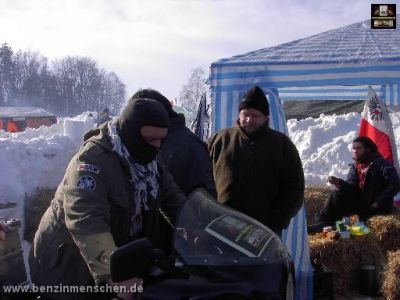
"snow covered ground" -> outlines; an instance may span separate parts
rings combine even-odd
[[[55,188],[61,180],[68,163],[83,141],[82,135],[88,130],[94,127],[94,121],[86,112],[74,118],[64,119],[50,127],[42,127],[38,129],[29,129],[21,133],[8,133],[0,130],[0,202],[15,201],[19,203],[18,207],[10,209],[4,209],[0,210],[0,216],[8,218],[18,218],[23,220],[23,202],[26,194],[34,193],[37,188],[44,187]],[[348,165],[351,161],[350,143],[356,136],[361,118],[359,113],[350,113],[345,115],[323,116],[314,119],[310,118],[298,121],[289,119],[287,123],[290,137],[298,149],[302,160],[307,185],[327,185],[325,180],[328,175],[334,175],[344,178],[347,172]],[[400,113],[391,114],[398,152],[400,148]],[[24,241],[25,257],[28,252],[29,244]]]

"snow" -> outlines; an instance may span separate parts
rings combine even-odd
[[[94,122],[91,118],[81,115],[71,119],[62,119],[56,124],[50,127],[43,126],[37,129],[28,128],[26,131],[18,133],[11,133],[0,131],[0,146],[1,150],[0,163],[0,202],[11,201],[15,201],[20,202],[25,196],[25,194],[29,194],[41,187],[56,187],[60,181],[67,165],[69,161],[82,143],[84,132],[94,127]]]
[[[32,194],[37,188],[44,187],[55,188],[61,180],[69,161],[79,148],[83,141],[83,134],[94,126],[94,120],[87,112],[73,118],[62,119],[56,124],[50,127],[43,126],[38,129],[29,129],[20,133],[8,133],[0,130],[0,202],[13,201],[21,203],[20,207],[26,194]],[[345,178],[348,168],[348,164],[352,162],[350,149],[352,140],[356,137],[360,121],[360,114],[356,113],[348,113],[350,114],[326,116],[321,114],[319,118],[311,118],[300,120],[288,120],[287,124],[290,137],[298,149],[302,161],[307,185],[325,185],[327,175],[334,175]],[[392,113],[391,117],[399,151],[400,141],[400,113]],[[1,213],[3,217],[7,210],[2,210]],[[6,217],[22,217],[18,216],[6,215]]]
[[[3,209],[0,212],[1,217],[24,219],[23,210],[25,195],[34,193],[37,188],[44,187],[56,188],[62,178],[69,161],[79,148],[83,141],[83,134],[88,130],[94,127],[94,120],[87,112],[73,118],[62,119],[56,124],[50,127],[43,126],[38,129],[28,129],[24,132],[18,133],[8,133],[0,130],[0,202],[15,201],[20,204],[15,208]],[[306,185],[326,185],[326,177],[333,174],[344,179],[348,169],[348,164],[352,162],[350,149],[352,140],[356,137],[361,117],[359,113],[348,113],[350,114],[328,116],[322,115],[314,119],[310,118],[302,120],[288,120],[287,124],[290,137],[296,146],[302,159],[306,182]],[[399,152],[400,140],[400,113],[391,114],[395,136]],[[29,243],[24,240],[23,244],[25,260],[28,254]]]
[[[342,115],[336,115],[326,116],[321,114],[319,118],[309,118],[297,121],[292,119],[287,121],[289,136],[296,146],[303,164],[306,185],[327,185],[326,180],[327,176],[332,175],[345,179],[348,169],[348,165],[352,163],[351,154],[351,148],[352,140],[356,137],[361,119],[360,113],[349,113]],[[400,113],[391,113],[398,154],[400,149]]]
[[[10,133],[0,130],[0,202],[14,201],[18,203],[17,207],[0,210],[0,217],[4,217],[7,219],[13,218],[24,220],[24,200],[27,195],[34,193],[37,188],[44,187],[56,188],[61,180],[68,164],[72,157],[79,148],[83,141],[83,134],[94,127],[95,123],[93,117],[89,117],[89,111],[73,118],[60,119],[58,123],[50,127],[44,126],[37,129],[28,128],[26,131],[17,133]],[[29,268],[27,262],[27,256],[29,252],[30,245],[27,241],[23,241],[22,245],[24,252],[24,258],[27,271],[29,276]],[[23,225],[20,231],[20,236],[22,236],[23,230]]]

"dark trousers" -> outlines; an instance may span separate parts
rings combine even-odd
[[[323,208],[317,217],[319,222],[321,222],[327,225],[335,225],[336,220],[341,220],[343,217],[358,214],[360,221],[364,221],[368,218],[375,214],[379,214],[379,210],[374,210],[370,208],[370,204],[364,202],[361,191],[354,190],[350,190],[344,191],[336,190],[331,193],[329,198],[325,204]]]

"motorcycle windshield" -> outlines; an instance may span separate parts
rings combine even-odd
[[[268,263],[272,263],[287,255],[286,249],[283,245],[279,237],[271,230],[259,222],[241,213],[220,204],[215,200],[203,189],[199,189],[190,194],[180,211],[177,220],[174,241],[174,245],[175,249],[187,265],[256,265]]]

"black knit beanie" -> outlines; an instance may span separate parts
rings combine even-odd
[[[150,89],[141,89],[136,92],[131,98],[130,101],[134,101],[141,98],[146,98],[154,100],[162,104],[167,111],[170,118],[173,118],[179,116],[177,115],[179,114],[174,111],[170,102],[166,97],[156,90]]]
[[[256,109],[260,111],[266,115],[269,115],[269,104],[267,99],[264,93],[260,87],[256,86],[255,86],[246,92],[241,101],[239,107],[239,113],[242,109],[247,108],[252,108]]]
[[[147,125],[164,128],[168,128],[169,124],[169,120],[168,113],[162,105],[156,101],[149,99],[139,99],[136,101],[130,101],[123,110],[117,122],[118,129],[118,133],[123,143],[134,160],[143,165],[147,164],[154,160],[157,154],[159,149],[145,142],[140,132],[140,128]]]

